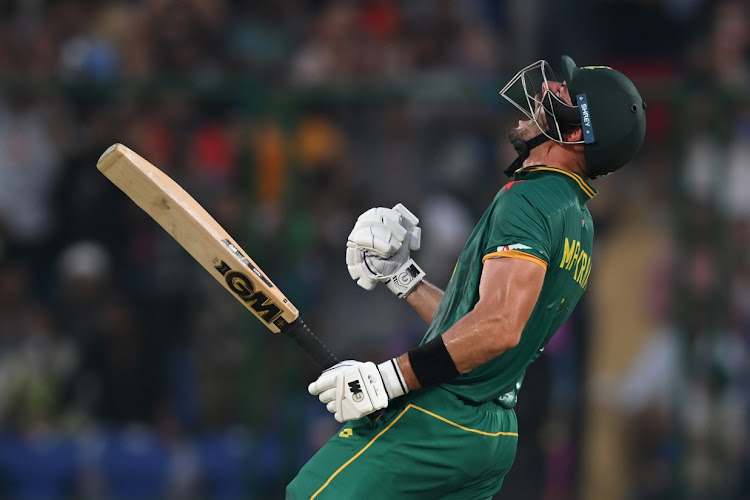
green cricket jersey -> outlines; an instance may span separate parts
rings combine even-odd
[[[491,258],[520,258],[535,262],[546,269],[542,290],[517,346],[469,372],[440,385],[445,389],[463,398],[477,402],[485,402],[496,398],[512,407],[527,366],[536,358],[555,332],[571,313],[586,288],[591,270],[593,233],[593,222],[586,203],[597,191],[578,175],[557,168],[545,166],[530,166],[518,170],[513,179],[497,195],[475,228],[460,255],[452,277],[422,343],[441,335],[462,317],[472,310],[479,299],[479,284],[484,261]]]

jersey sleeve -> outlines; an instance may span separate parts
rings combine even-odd
[[[487,232],[487,237],[482,262],[494,258],[518,258],[535,262],[546,270],[549,262],[552,249],[551,229],[548,218],[535,207],[526,196],[516,190],[509,190],[502,193],[497,197]]]

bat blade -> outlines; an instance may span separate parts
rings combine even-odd
[[[97,168],[101,172],[165,230],[228,291],[272,332],[287,334],[299,344],[322,366],[327,367],[337,363],[336,358],[309,329],[299,317],[299,311],[262,271],[259,266],[248,257],[238,244],[200,204],[171,178],[148,161],[127,147],[119,143],[111,146],[102,154],[97,163]]]

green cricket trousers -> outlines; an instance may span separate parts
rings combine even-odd
[[[488,499],[498,491],[515,458],[518,434],[515,410],[503,408],[493,402],[481,404],[470,403],[437,386],[415,391],[391,402],[387,410],[375,420],[363,418],[349,423],[312,457],[288,486],[286,492],[287,500],[315,499],[320,500],[435,499],[458,500]]]

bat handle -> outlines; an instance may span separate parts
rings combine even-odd
[[[294,340],[299,346],[303,348],[322,369],[326,369],[338,363],[338,359],[316,335],[309,328],[299,316],[297,319],[283,328],[281,332]]]

